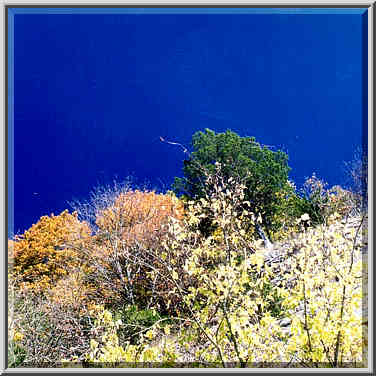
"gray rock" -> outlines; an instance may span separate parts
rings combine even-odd
[[[282,319],[279,322],[280,327],[286,327],[290,325],[291,323],[291,319],[287,317]]]

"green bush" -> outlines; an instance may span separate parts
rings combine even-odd
[[[138,338],[138,334],[146,328],[150,327],[156,322],[161,319],[160,314],[154,310],[148,309],[140,309],[134,305],[132,306],[124,306],[116,311],[114,314],[115,320],[121,320],[122,324],[119,328],[118,333],[119,339],[121,343],[126,341],[130,341],[130,343],[137,343]]]
[[[263,287],[262,296],[263,299],[266,303],[265,311],[270,312],[271,316],[278,319],[283,317],[285,312],[286,312],[282,305],[283,301],[283,298],[279,295],[277,291],[270,282],[267,281],[264,285]]]
[[[8,366],[9,368],[13,368],[21,366],[24,361],[25,361],[27,354],[25,349],[14,341],[12,340],[8,347]]]
[[[225,133],[217,133],[207,128],[204,132],[197,132],[193,135],[192,144],[194,151],[190,154],[189,159],[184,161],[183,173],[185,178],[176,178],[173,186],[176,193],[181,193],[190,199],[197,200],[211,194],[215,186],[209,182],[209,177],[217,173],[215,164],[219,162],[225,187],[230,178],[237,180],[246,186],[245,195],[245,200],[250,203],[250,211],[261,217],[263,226],[269,235],[271,230],[275,230],[277,224],[273,221],[273,217],[282,211],[280,193],[293,192],[288,182],[288,174],[290,170],[287,154],[279,150],[273,151],[257,142],[254,137],[242,137],[228,129]],[[206,223],[206,227],[210,227],[210,223]]]

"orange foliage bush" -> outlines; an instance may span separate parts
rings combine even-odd
[[[163,235],[163,225],[166,225],[169,217],[173,217],[177,219],[181,220],[183,216],[183,206],[180,201],[167,194],[157,194],[153,191],[147,192],[136,190],[120,194],[112,206],[105,210],[97,216],[96,225],[103,231],[109,232],[120,231],[121,239],[125,241],[130,245],[136,241],[141,243],[146,246],[155,241],[155,237]]]
[[[77,244],[83,241],[89,237],[91,232],[89,228],[86,224],[79,221],[76,213],[71,214],[66,210],[57,216],[44,216],[28,230],[24,234],[15,236],[14,241],[9,241],[9,248],[14,251],[10,258],[10,263],[13,268],[12,272],[17,276],[21,283],[21,286],[37,291],[42,291],[53,286],[59,278],[67,274],[67,270],[77,267],[80,263],[80,258],[76,251],[66,244]]]
[[[96,223],[98,229],[96,233],[89,241],[86,247],[92,257],[92,281],[95,281],[102,296],[107,299],[126,301],[133,304],[148,305],[155,298],[158,291],[169,292],[165,283],[160,279],[149,280],[148,272],[153,268],[157,268],[162,271],[163,265],[157,261],[157,257],[167,230],[167,225],[171,217],[179,221],[183,219],[184,212],[183,205],[176,197],[168,194],[158,194],[153,191],[143,191],[135,190],[120,193],[111,205],[97,214]]]

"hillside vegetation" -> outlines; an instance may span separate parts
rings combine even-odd
[[[8,349],[9,367],[263,367],[366,367],[368,342],[367,297],[367,212],[359,193],[336,186],[329,189],[314,175],[307,180],[300,193],[287,178],[287,159],[279,152],[275,154],[252,139],[245,142],[232,132],[219,136],[208,130],[194,137],[196,154],[187,156],[185,180],[176,180],[175,192],[160,193],[136,189],[129,184],[117,185],[96,190],[88,202],[78,204],[71,215],[67,210],[58,215],[44,216],[26,232],[9,240],[9,344]],[[241,166],[236,173],[226,163]],[[178,197],[177,186],[187,191]],[[278,162],[286,167],[285,172],[278,169]],[[235,151],[230,159],[226,153]],[[212,148],[219,139],[220,146]]]

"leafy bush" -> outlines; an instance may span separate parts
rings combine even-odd
[[[15,323],[11,316],[13,312],[9,312],[8,315],[9,332],[8,333],[9,337],[8,338],[8,367],[11,368],[19,367],[24,361],[27,355],[26,351],[22,344],[22,340],[24,339],[24,335],[19,329],[15,327]]]
[[[177,193],[182,193],[190,199],[197,200],[204,197],[212,192],[214,187],[208,181],[208,177],[216,173],[215,162],[220,163],[221,171],[225,182],[231,177],[241,181],[245,186],[245,198],[250,204],[250,210],[257,216],[261,216],[263,225],[267,231],[276,230],[277,223],[272,220],[275,215],[281,212],[281,202],[278,193],[291,191],[288,182],[288,174],[290,169],[287,163],[288,157],[283,151],[272,151],[268,147],[260,145],[253,137],[241,137],[237,134],[229,130],[224,133],[217,133],[207,128],[204,132],[198,132],[193,135],[192,144],[194,151],[190,154],[189,159],[184,161],[184,178],[175,178],[174,188]]]
[[[134,345],[139,339],[139,334],[143,332],[147,328],[152,327],[155,323],[161,319],[159,313],[154,310],[148,309],[141,310],[136,306],[125,306],[121,309],[119,309],[115,312],[114,317],[115,321],[121,320],[122,324],[119,328],[118,332],[119,340],[123,343],[127,341]]]
[[[67,210],[56,216],[44,216],[28,230],[22,235],[17,235],[10,245],[11,250],[10,265],[13,266],[12,273],[14,273],[19,277],[17,279],[23,287],[33,290],[43,292],[54,285],[59,278],[66,275],[69,269],[76,267],[80,264],[80,258],[73,248],[65,246],[69,243],[76,246],[81,241],[89,237],[90,233],[88,226],[77,219],[77,213],[70,214]]]
[[[85,271],[89,270],[89,268],[86,264],[82,264],[80,268],[70,270],[69,274],[59,279],[56,283],[46,294],[47,298],[53,303],[59,306],[71,309],[71,310],[78,311],[83,307],[85,307],[96,298],[96,290],[93,284],[88,283]]]
[[[288,343],[287,350],[301,365],[311,367],[326,366],[330,367],[361,366],[366,363],[366,355],[363,351],[367,345],[366,334],[362,325],[362,300],[363,294],[362,279],[367,273],[367,265],[363,265],[361,254],[361,234],[360,229],[363,224],[364,218],[357,221],[357,227],[350,228],[341,222],[335,222],[329,226],[323,225],[311,230],[307,234],[301,233],[296,240],[296,245],[301,247],[301,252],[291,256],[289,263],[290,272],[285,275],[284,286],[292,276],[295,280],[294,284],[289,286],[289,295],[283,303],[285,307],[300,307],[303,311],[301,316],[296,315],[292,317],[291,331],[292,335]]]
[[[21,346],[14,340],[12,340],[8,347],[8,367],[11,368],[15,368],[21,366],[24,362],[25,359],[27,355],[25,349]]]
[[[17,346],[14,346],[9,349],[13,353],[13,357],[9,359],[17,362],[17,366],[28,367],[56,367],[59,365],[61,358],[68,357],[79,356],[89,349],[90,333],[90,325],[91,319],[85,306],[81,306],[77,311],[73,307],[63,306],[34,295],[30,291],[25,294],[16,293],[15,300],[14,310],[11,315],[13,331],[23,334],[22,338],[17,342]]]
[[[280,319],[286,314],[286,310],[284,309],[283,304],[284,299],[275,288],[270,281],[265,281],[262,292],[262,299],[265,303],[265,311],[270,312],[270,315],[275,318]]]
[[[139,241],[144,246],[151,246],[155,242],[157,237],[162,237],[164,229],[163,226],[166,224],[169,217],[182,219],[183,210],[178,200],[174,200],[171,195],[157,194],[153,192],[135,190],[120,194],[115,200],[113,205],[98,213],[96,223],[99,229],[98,233],[112,233],[117,231],[121,231],[120,237],[127,245],[131,245]]]
[[[186,343],[189,336],[194,342],[206,344],[196,351],[196,361],[211,365],[215,364],[225,366],[231,362],[243,366],[265,356],[270,362],[279,360],[282,342],[275,341],[275,337],[282,335],[276,319],[271,316],[268,305],[264,301],[274,301],[274,292],[268,294],[267,287],[272,275],[269,269],[263,266],[264,260],[262,252],[256,245],[248,241],[241,219],[234,217],[237,207],[244,207],[244,186],[238,186],[235,181],[231,191],[218,187],[215,176],[209,179],[217,188],[212,196],[197,202],[188,203],[187,214],[183,222],[172,222],[169,227],[169,233],[165,242],[166,249],[172,249],[175,254],[186,254],[183,272],[170,262],[166,262],[169,273],[165,276],[172,284],[171,294],[180,296],[186,308],[187,313],[184,317],[190,324],[188,329],[180,329],[179,335]],[[139,343],[136,348],[129,343],[119,347],[119,343],[115,341],[110,347],[106,344],[93,348],[89,356],[91,362],[103,361],[118,362],[143,362],[159,360],[173,366],[179,356],[171,342],[162,346],[154,347],[144,342]],[[202,208],[209,206],[214,214],[215,223],[222,231],[222,240],[215,240],[211,237],[203,237],[197,232]],[[145,333],[144,337],[151,340],[155,337],[158,327]]]
[[[89,348],[90,333],[89,331],[91,319],[84,301],[77,302],[63,299],[51,299],[47,290],[43,295],[32,289],[20,289],[20,285],[14,276],[9,275],[8,293],[9,299],[8,325],[10,338],[15,338],[10,343],[8,349],[10,355],[9,360],[16,367],[57,367],[62,357],[70,357],[80,355]]]
[[[97,286],[97,293],[110,304],[124,304],[138,305],[141,309],[162,304],[169,289],[162,277],[165,263],[161,254],[162,246],[170,218],[180,221],[183,215],[183,206],[177,198],[169,194],[158,194],[152,191],[129,190],[121,193],[111,201],[108,207],[102,207],[96,213],[96,229],[94,235],[83,243],[81,248],[76,248],[77,252],[85,255],[91,266],[87,276],[88,282]],[[157,268],[160,272],[154,278],[150,278],[150,270]]]

